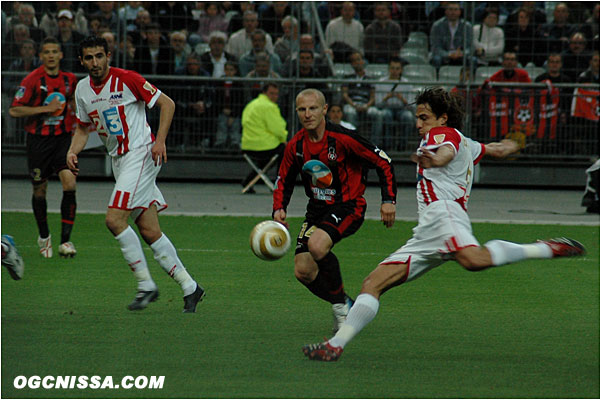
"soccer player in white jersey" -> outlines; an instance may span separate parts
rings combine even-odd
[[[75,93],[77,109],[77,126],[67,156],[67,164],[76,175],[79,171],[77,155],[83,150],[88,138],[88,126],[96,130],[112,158],[112,167],[116,182],[108,206],[106,217],[106,225],[118,241],[124,257],[138,282],[138,291],[133,302],[127,306],[131,310],[145,309],[149,303],[157,300],[159,293],[157,287],[150,274],[140,241],[127,220],[130,216],[138,227],[140,235],[153,251],[154,257],[165,271],[182,287],[184,298],[184,312],[195,313],[197,303],[204,297],[204,290],[189,274],[177,254],[175,247],[161,230],[157,213],[168,206],[155,182],[163,162],[168,162],[165,141],[175,109],[174,101],[135,72],[109,67],[110,54],[106,40],[92,35],[80,44],[79,53],[81,63],[87,69],[89,76],[79,81]],[[151,108],[156,105],[160,107],[160,121],[156,136],[152,133],[146,120],[145,107]]]
[[[494,239],[481,246],[472,233],[471,224],[466,211],[472,183],[474,165],[485,155],[502,158],[518,150],[518,144],[509,140],[484,145],[466,137],[460,132],[463,116],[460,100],[441,88],[427,88],[416,99],[416,126],[422,139],[420,146],[411,159],[417,163],[417,176],[418,224],[413,230],[413,237],[403,246],[384,259],[364,280],[361,291],[349,313],[346,320],[334,337],[322,343],[303,346],[303,353],[312,360],[335,361],[341,356],[344,346],[374,318],[378,310],[380,296],[389,289],[414,279],[448,260],[454,259],[467,270],[475,271],[531,258],[546,258],[582,255],[585,251],[583,245],[573,239],[561,238],[527,244],[518,244]]]

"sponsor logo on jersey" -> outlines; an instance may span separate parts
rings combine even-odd
[[[377,146],[375,149],[376,154],[377,154],[382,158],[386,160],[390,163],[392,162],[391,158],[381,149],[380,150]]]
[[[17,99],[21,99],[24,96],[26,91],[26,87],[24,86],[19,86],[19,87],[15,95],[16,100]]]
[[[143,88],[151,93],[151,95],[154,95],[156,93],[156,89],[147,81],[144,82]]]
[[[123,99],[123,94],[121,93],[114,93],[116,94],[112,94],[109,99],[108,102],[110,105],[116,105],[120,104],[122,99]]]
[[[317,186],[319,188],[325,188],[329,187],[332,183],[333,179],[332,173],[328,167],[322,162],[318,160],[309,160],[303,165],[302,170],[306,174],[310,175],[313,186]]]
[[[335,147],[329,147],[328,152],[328,160],[333,161],[334,161],[337,159],[337,155],[336,152]]]
[[[91,101],[91,104],[94,104],[98,102],[104,101],[105,99],[104,100],[101,96],[100,98],[95,99]]]
[[[434,135],[434,140],[436,144],[442,144],[445,138],[445,134],[440,134],[438,135]]]

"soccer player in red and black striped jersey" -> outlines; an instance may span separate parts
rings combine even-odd
[[[77,79],[74,74],[60,70],[60,61],[63,56],[60,44],[55,38],[49,37],[42,41],[40,53],[41,66],[24,78],[16,93],[9,111],[10,115],[17,118],[26,118],[25,130],[27,135],[28,168],[33,186],[32,205],[39,232],[38,243],[42,257],[49,258],[53,255],[50,232],[47,221],[47,206],[46,195],[48,178],[56,172],[63,186],[63,196],[61,204],[61,220],[62,224],[61,241],[58,250],[62,257],[73,257],[77,253],[70,239],[76,212],[76,177],[67,167],[66,156],[71,140],[71,135],[75,119],[72,104]]]
[[[353,301],[345,293],[338,260],[331,250],[336,243],[356,232],[363,223],[366,209],[366,201],[364,196],[367,167],[375,167],[380,180],[382,200],[380,214],[385,227],[391,228],[395,220],[396,184],[392,162],[385,152],[352,131],[326,121],[327,106],[323,93],[315,89],[305,89],[298,94],[296,100],[296,110],[303,128],[287,143],[273,196],[273,220],[286,224],[286,210],[292,194],[297,176],[301,174],[305,192],[309,199],[305,219],[297,239],[295,262],[295,277],[315,295],[332,304],[334,319],[334,332],[344,322]]]

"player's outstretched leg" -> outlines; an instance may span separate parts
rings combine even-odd
[[[546,240],[540,240],[535,243],[527,244],[519,244],[501,240],[492,240],[483,245],[488,251],[490,257],[484,257],[480,262],[476,262],[476,270],[478,267],[497,266],[529,259],[544,259],[562,257],[579,256],[585,254],[585,249],[583,245],[577,241],[569,238],[562,237]],[[465,264],[462,260],[462,253],[473,251],[472,247],[461,251],[456,254],[458,262],[465,266]]]
[[[6,267],[9,272],[13,280],[19,280],[23,277],[24,269],[24,262],[18,251],[15,243],[13,238],[9,235],[1,235],[1,264]]]
[[[546,244],[550,247],[554,257],[563,257],[578,256],[583,255],[587,252],[583,245],[579,242],[573,239],[563,237],[546,240],[540,240],[539,242]]]

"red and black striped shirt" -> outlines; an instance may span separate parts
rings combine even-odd
[[[300,172],[306,195],[315,204],[326,205],[342,203],[362,198],[365,191],[366,176],[368,168],[375,168],[378,174],[381,190],[382,201],[395,202],[397,189],[392,162],[386,153],[359,135],[338,125],[327,122],[324,135],[320,142],[314,143],[309,140],[308,133],[303,127],[287,144],[281,164],[275,190],[273,196],[273,210],[286,209],[291,197],[297,176]],[[322,183],[315,183],[315,177],[302,168],[311,160],[317,160],[324,164],[326,172],[319,170],[323,174],[331,173],[332,178],[330,184],[326,186]]]
[[[70,102],[74,95],[77,79],[74,74],[67,72],[59,71],[58,75],[52,77],[46,73],[44,66],[40,66],[24,78],[14,97],[11,107],[25,106],[34,107],[42,106],[50,103],[54,98],[58,98],[63,106],[60,110],[53,114],[43,114],[27,117],[25,125],[26,132],[33,134],[45,136],[56,136],[65,133],[72,133],[75,120],[75,116],[74,111],[71,107]]]

